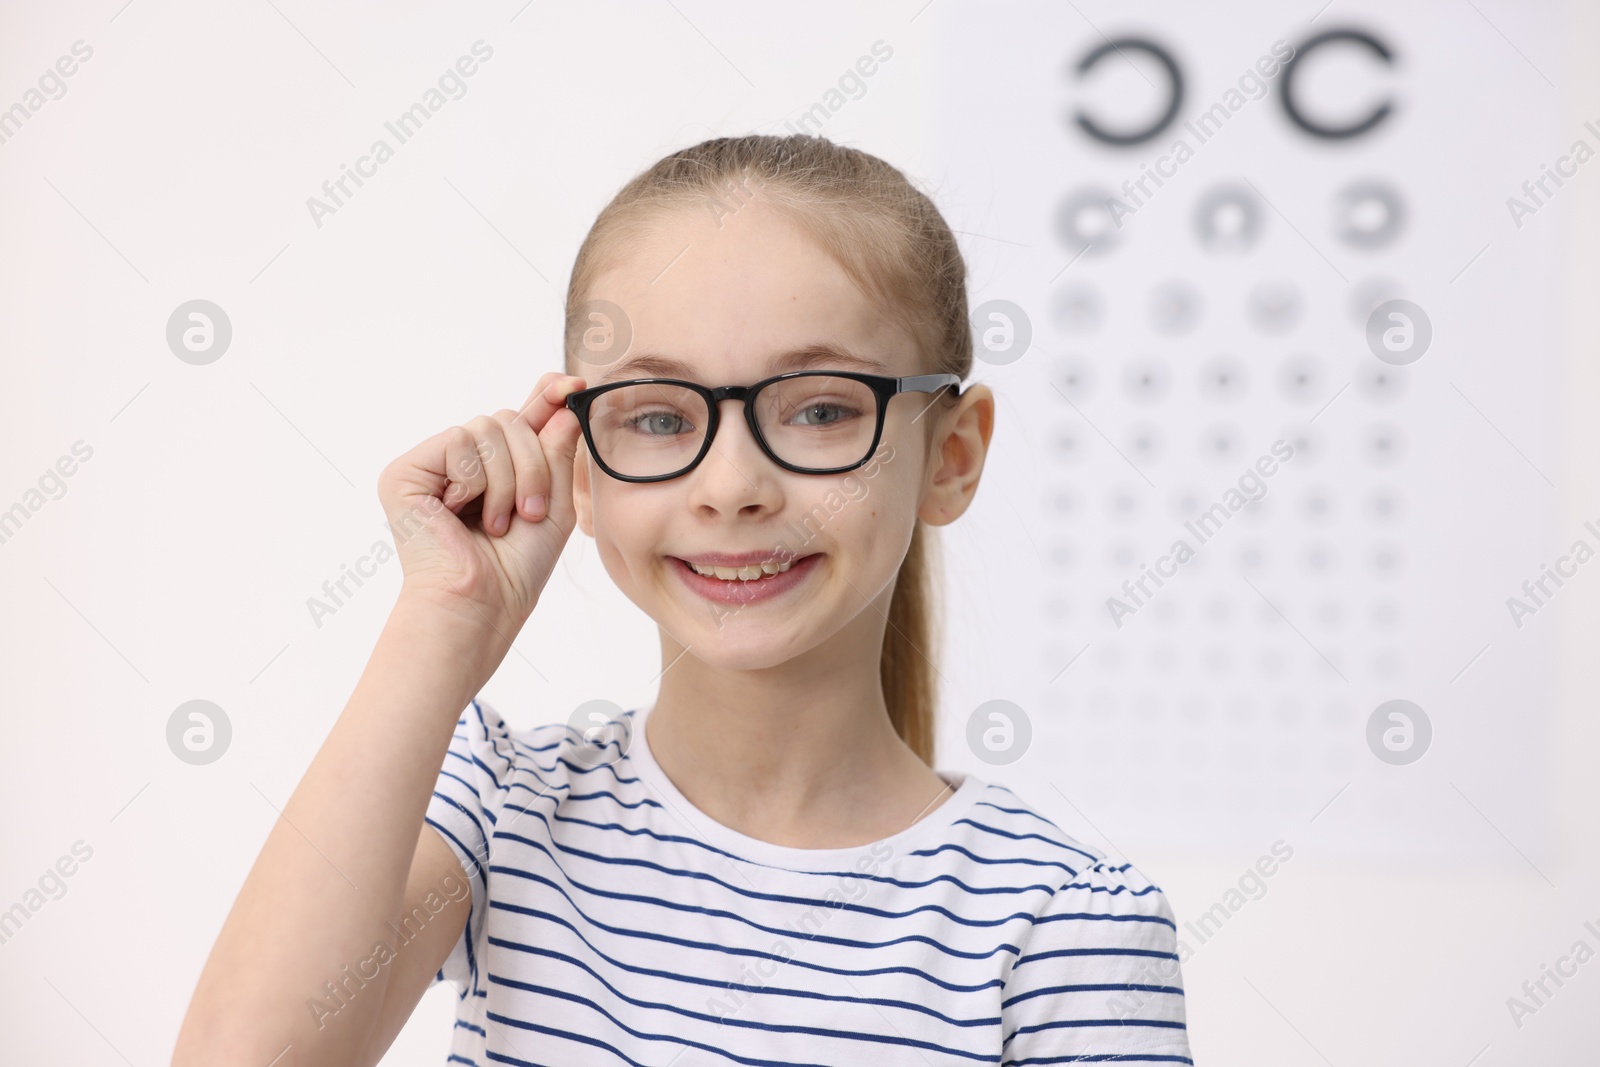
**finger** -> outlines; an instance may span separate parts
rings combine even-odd
[[[487,486],[487,478],[476,437],[464,426],[457,425],[442,433],[445,441],[443,476],[446,481],[440,496],[444,503],[458,515],[465,506],[480,495]]]
[[[550,371],[541,375],[533,389],[519,411],[524,410],[541,394],[550,383],[564,376],[561,371]]]
[[[553,414],[563,409],[568,395],[585,387],[587,383],[583,378],[553,373],[541,377],[535,388],[518,412],[536,433],[542,430]]]
[[[549,516],[562,527],[570,529],[576,522],[576,511],[572,493],[575,454],[581,432],[576,413],[562,407],[550,418],[539,435],[540,445],[549,467]]]
[[[550,473],[537,436],[529,425],[517,412],[510,409],[503,409],[494,416],[502,427],[515,473],[515,511],[530,522],[540,521],[547,512],[550,489]]]
[[[486,461],[495,452],[508,453],[502,437],[483,442],[466,426],[456,425],[434,434],[388,465],[379,477],[379,495],[393,529],[411,529],[418,520],[431,521],[441,503],[459,518],[473,501],[483,494],[489,483]],[[504,477],[508,485],[513,482],[509,472]]]
[[[481,519],[484,531],[493,536],[503,535],[509,528],[511,513],[515,507],[516,478],[512,459],[501,424],[489,415],[479,415],[464,425],[473,435],[486,477]]]
[[[392,528],[396,530],[411,529],[416,520],[431,514],[449,486],[447,451],[454,427],[429,437],[390,463],[380,474],[378,487],[379,495]]]

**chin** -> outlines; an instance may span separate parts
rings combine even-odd
[[[718,631],[714,623],[696,639],[691,639],[689,653],[709,668],[731,672],[764,670],[777,667],[805,653],[809,648],[798,646],[789,636],[776,634],[769,627],[762,627],[762,632],[731,633],[732,623]]]

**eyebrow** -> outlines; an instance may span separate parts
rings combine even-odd
[[[781,354],[768,360],[768,376],[793,370],[810,369],[822,366],[858,370],[871,373],[892,374],[890,368],[880,360],[859,355],[839,346],[826,342],[817,342]],[[591,384],[598,385],[625,378],[655,376],[695,380],[696,368],[688,363],[653,351],[645,351],[626,359]]]

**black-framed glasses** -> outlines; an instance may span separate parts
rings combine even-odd
[[[574,392],[566,398],[566,406],[575,412],[592,455],[606,474],[621,481],[660,482],[689,473],[709,452],[720,420],[720,403],[727,399],[742,400],[746,422],[762,450],[780,467],[797,473],[832,474],[848,472],[866,464],[880,440],[889,401],[900,393],[934,393],[951,386],[959,397],[961,377],[948,373],[893,377],[846,371],[795,371],[774,376],[747,386],[710,387],[672,378],[640,378],[609,383]]]

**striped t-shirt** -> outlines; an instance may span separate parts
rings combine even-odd
[[[574,1065],[852,1065],[928,1067],[1104,1062],[1191,1064],[1174,918],[1163,893],[1136,868],[1077,841],[1005,788],[968,774],[939,772],[955,791],[908,829],[867,846],[823,849],[789,848],[743,835],[698,811],[660,770],[643,729],[652,705],[623,713],[603,750],[561,722],[514,730],[481,698],[465,709],[426,815],[458,857],[471,882],[470,920],[434,982],[451,981],[459,996],[450,1063]]]

